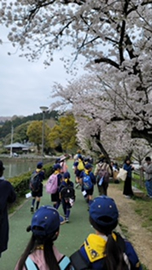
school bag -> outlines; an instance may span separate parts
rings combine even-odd
[[[62,188],[61,191],[61,198],[65,200],[67,202],[69,202],[71,198],[74,202],[75,198],[75,191],[73,187],[71,186],[66,186]]]
[[[79,159],[77,168],[79,171],[83,171],[84,169],[84,165],[82,160],[80,159]]]
[[[109,183],[109,174],[106,169],[101,169],[101,171],[100,169],[96,178],[97,184],[97,185],[101,186],[103,182],[108,183]]]
[[[41,178],[39,173],[37,172],[33,172],[31,176],[30,183],[30,189],[35,192],[39,191],[40,190],[41,182]]]
[[[68,269],[71,263],[70,259],[66,256],[64,256],[58,263],[59,266],[61,270],[65,270]],[[28,256],[25,262],[25,263],[27,270],[39,270],[38,266],[34,263],[32,259]],[[75,269],[71,266],[71,268],[69,269],[73,270]]]
[[[55,194],[57,192],[58,188],[58,174],[52,174],[49,178],[46,184],[46,192],[49,194]]]
[[[84,174],[83,178],[82,182],[83,180],[83,186],[84,190],[90,190],[93,186],[93,182],[92,184],[91,177],[89,175],[85,174]]]

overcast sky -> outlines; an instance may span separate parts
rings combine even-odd
[[[29,62],[24,58],[20,58],[17,53],[10,56],[8,55],[8,51],[14,52],[15,50],[8,41],[1,45],[0,43],[0,89],[1,99],[0,112],[0,116],[6,116],[21,115],[25,116],[40,112],[40,106],[50,106],[51,102],[51,90],[54,82],[58,82],[66,86],[67,81],[72,79],[71,75],[67,74],[63,66],[63,64],[59,59],[68,52],[62,52],[56,53],[54,61],[51,66],[45,69],[43,63],[43,59],[38,60],[34,63]],[[84,72],[80,66],[79,68],[79,74],[76,76],[78,77]],[[3,32],[3,39],[6,41],[5,35],[4,31],[1,31],[1,36]]]

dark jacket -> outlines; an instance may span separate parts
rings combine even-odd
[[[7,205],[8,203],[12,203],[15,201],[16,197],[16,195],[13,186],[8,181],[0,179],[0,254],[7,249],[8,237],[9,231],[8,214],[7,209]]]

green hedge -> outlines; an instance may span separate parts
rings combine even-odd
[[[25,195],[29,190],[29,182],[31,177],[32,171],[29,172],[22,175],[17,176],[9,179],[9,181],[13,186],[19,198],[20,197],[25,196]],[[44,165],[44,168],[43,166],[45,173],[46,180],[49,176],[50,176],[52,168],[53,165],[47,164],[48,165]]]

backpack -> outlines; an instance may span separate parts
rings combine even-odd
[[[109,183],[109,173],[106,168],[106,166],[100,166],[99,170],[98,171],[96,179],[97,183],[97,185],[101,186],[103,182],[108,183]]]
[[[82,179],[83,182],[83,186],[84,190],[90,190],[93,186],[93,182],[92,184],[91,177],[89,175],[85,174],[83,177],[83,181]]]
[[[66,256],[64,256],[58,263],[60,269],[63,270],[69,269],[70,264],[71,264],[71,263],[70,259]],[[28,256],[25,262],[26,268],[28,270],[39,270],[38,266],[36,265],[32,259]],[[75,269],[71,266],[71,268],[70,269],[73,270]]]
[[[40,190],[41,182],[41,178],[39,173],[35,172],[33,172],[31,176],[30,183],[30,189],[35,192],[39,191]]]
[[[109,183],[109,174],[105,169],[103,170],[101,169],[98,173],[97,178],[96,176],[97,183],[100,187],[101,186],[103,182]]]
[[[58,174],[52,174],[49,178],[46,184],[46,192],[49,194],[55,194],[57,192],[58,188],[58,176],[57,178]]]
[[[65,200],[67,203],[70,199],[75,200],[75,191],[73,187],[71,186],[66,186],[62,188],[61,191],[61,198]]]
[[[80,159],[79,158],[77,169],[80,171],[84,170],[84,165],[82,160]]]

